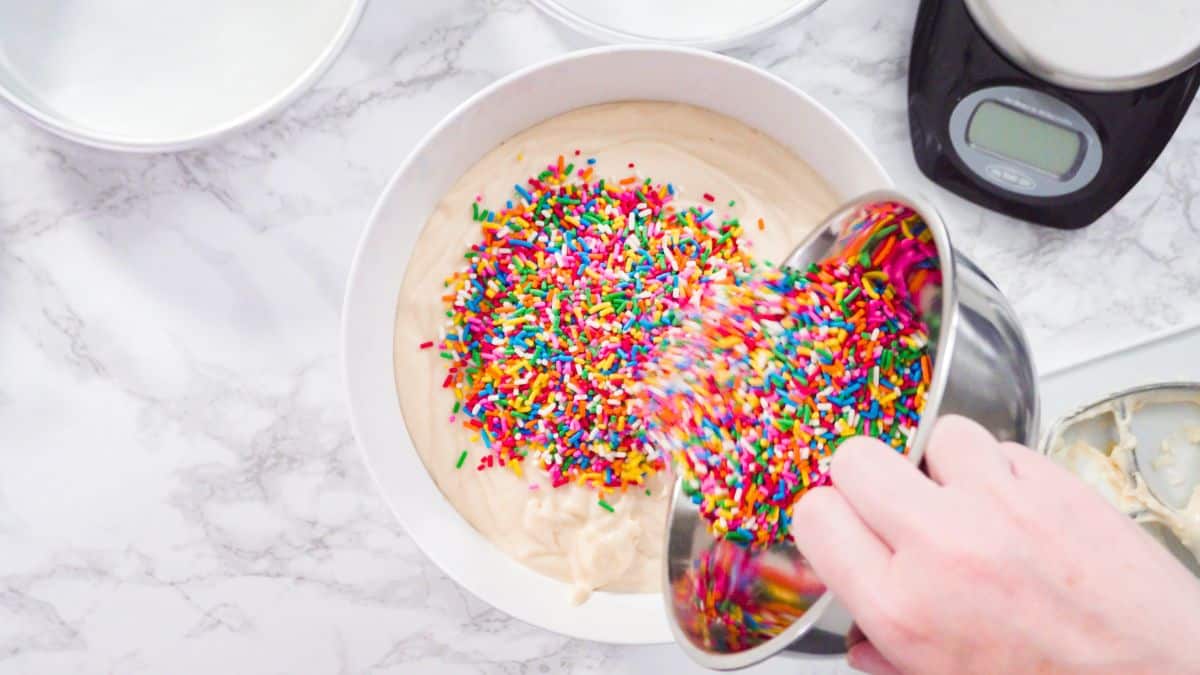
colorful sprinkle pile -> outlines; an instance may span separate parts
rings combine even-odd
[[[668,331],[696,308],[710,285],[726,283],[745,272],[751,264],[739,241],[740,225],[736,220],[719,220],[709,208],[674,208],[675,187],[632,176],[614,182],[594,178],[594,159],[579,167],[559,160],[514,189],[513,200],[496,212],[481,207],[481,198],[471,207],[483,239],[465,254],[466,268],[446,281],[447,330],[439,345],[450,370],[442,386],[453,389],[457,401],[454,412],[488,449],[476,469],[506,466],[519,473],[526,461],[545,471],[554,487],[574,483],[610,490],[643,485],[649,476],[666,468],[662,453],[648,441],[638,388],[648,365],[656,361]]]
[[[695,642],[719,653],[739,652],[749,649],[778,635],[798,619],[826,590],[809,566],[782,556],[758,555],[746,547],[726,541],[717,541],[696,556],[687,570],[673,582],[671,590],[679,624]]]
[[[703,308],[687,318],[647,386],[656,420],[652,436],[671,451],[682,476],[683,491],[695,502],[715,535],[742,544],[765,546],[784,540],[790,527],[792,505],[809,487],[827,483],[829,460],[842,441],[855,435],[871,435],[906,453],[919,421],[932,369],[926,350],[929,332],[913,302],[927,284],[941,282],[931,234],[913,211],[895,203],[864,210],[846,232],[849,245],[843,254],[801,270],[768,268],[741,277],[704,302]]]

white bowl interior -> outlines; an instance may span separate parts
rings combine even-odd
[[[681,48],[624,46],[578,52],[509,76],[464,103],[418,145],[387,186],[362,237],[351,273],[343,315],[343,347],[351,417],[356,437],[383,495],[421,549],[455,581],[486,602],[526,622],[570,636],[605,642],[634,644],[670,642],[671,636],[660,595],[597,593],[580,607],[568,607],[569,586],[536,573],[511,559],[470,527],[439,492],[413,447],[400,412],[392,370],[394,321],[398,294],[416,239],[435,205],[456,180],[486,152],[518,132],[541,121],[579,107],[618,100],[664,100],[694,104],[734,117],[771,135],[813,166],[841,199],[892,185],[882,168],[852,133],[816,102],[783,81],[743,63],[714,54]]]
[[[573,29],[597,39],[609,42],[641,41],[717,49],[734,45],[810,11],[824,0],[742,0],[738,2],[723,0],[700,2],[693,0],[658,0],[648,3],[643,0],[609,0],[601,4],[590,0],[533,0],[545,12]]]
[[[170,149],[241,126],[275,110],[320,74],[353,29],[365,0],[205,0],[107,0],[103,2],[0,0],[0,94],[44,126],[73,139],[107,147],[132,146],[122,149]]]

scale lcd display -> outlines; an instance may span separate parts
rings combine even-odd
[[[1083,143],[1081,135],[1077,132],[1022,112],[1003,104],[993,101],[983,101],[974,112],[967,128],[967,140],[972,145],[996,155],[1017,161],[1060,178],[1066,176],[1075,166]]]

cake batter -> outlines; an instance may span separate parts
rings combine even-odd
[[[471,202],[496,206],[512,198],[513,185],[538,172],[558,155],[595,158],[598,174],[615,178],[632,173],[674,185],[678,209],[701,204],[716,209],[722,218],[739,218],[756,257],[779,260],[838,203],[831,190],[809,165],[767,136],[731,118],[688,105],[656,102],[625,102],[578,109],[525,130],[489,152],[456,183],[436,207],[418,241],[399,296],[396,321],[395,370],[401,408],[418,453],[444,495],[477,530],[511,556],[535,570],[571,585],[573,601],[583,601],[592,591],[657,592],[670,483],[663,473],[651,477],[646,489],[604,494],[601,506],[596,489],[575,484],[553,488],[543,473],[529,465],[520,476],[506,469],[474,470],[484,450],[461,425],[448,421],[455,397],[441,386],[446,372],[435,351],[417,349],[417,345],[441,336],[446,321],[442,281],[462,267],[462,255],[480,239],[480,224],[472,219]],[[464,449],[468,455],[460,467],[458,460]]]

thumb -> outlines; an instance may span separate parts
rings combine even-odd
[[[900,671],[868,641],[862,641],[853,645],[849,650],[847,656],[849,665],[856,670],[862,671],[871,675],[901,675]]]

